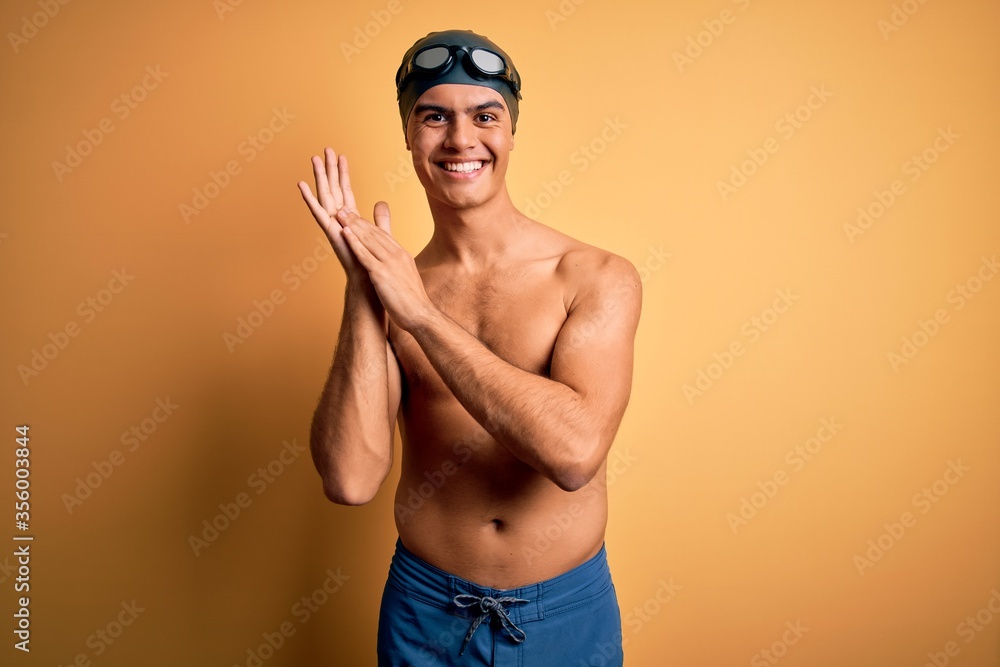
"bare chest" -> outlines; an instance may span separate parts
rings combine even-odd
[[[502,360],[525,371],[547,376],[556,339],[566,317],[562,288],[553,277],[541,278],[528,275],[501,274],[478,280],[447,279],[441,280],[425,280],[425,289],[435,306]],[[390,335],[408,390],[426,393],[428,398],[436,394],[451,394],[412,335],[390,326]]]

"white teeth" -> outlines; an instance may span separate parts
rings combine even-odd
[[[476,171],[481,168],[483,164],[482,161],[472,161],[474,162],[456,163],[451,163],[447,162],[443,163],[445,169],[449,171],[466,172]]]

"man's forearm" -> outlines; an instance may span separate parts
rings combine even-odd
[[[587,407],[582,396],[569,386],[515,367],[494,354],[477,339],[435,307],[410,331],[435,369],[463,407],[501,444],[517,457],[565,489],[574,490],[589,481],[600,461],[602,440],[598,421]]]
[[[313,419],[311,435],[311,447],[314,460],[322,478],[327,496],[332,500],[346,504],[359,504],[371,499],[391,465],[391,439],[393,415],[388,414],[387,352],[383,309],[371,285],[349,285],[345,293],[344,314],[333,363]]]

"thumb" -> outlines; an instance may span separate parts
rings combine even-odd
[[[390,216],[390,212],[388,204],[384,201],[380,201],[375,204],[373,215],[376,226],[391,235]]]

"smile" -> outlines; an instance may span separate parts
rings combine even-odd
[[[469,173],[478,171],[483,168],[484,163],[483,161],[471,161],[467,162],[441,162],[437,164],[448,172]]]

